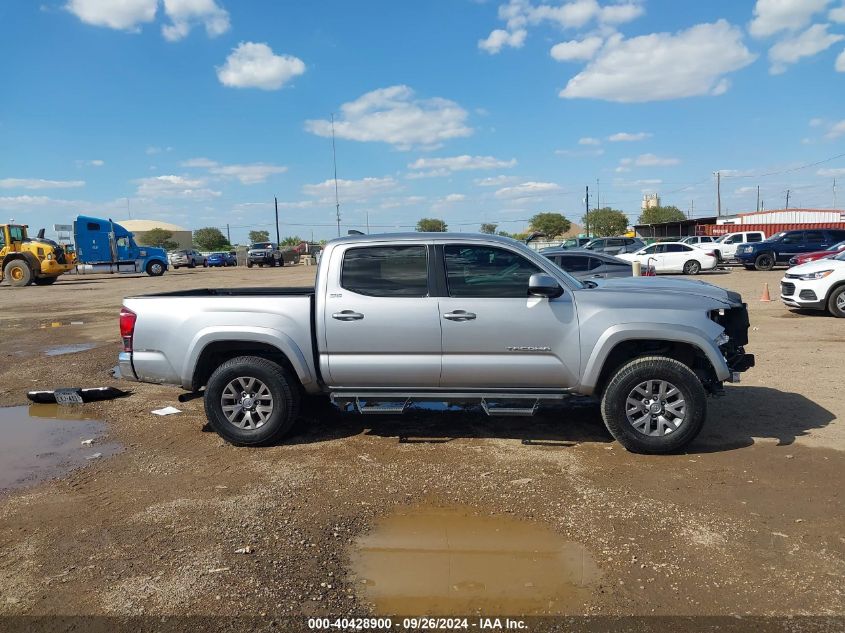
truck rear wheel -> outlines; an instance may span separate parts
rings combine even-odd
[[[13,260],[7,264],[4,270],[4,275],[8,280],[11,286],[22,287],[30,285],[33,279],[33,272],[25,261],[21,260]]]
[[[235,445],[264,445],[278,441],[290,431],[297,417],[300,399],[298,386],[286,370],[277,364],[264,358],[252,356],[243,356],[229,360],[216,369],[208,381],[204,396],[205,410],[210,424],[221,437]]]
[[[602,416],[609,431],[627,450],[637,453],[660,454],[675,452],[683,448],[698,435],[706,417],[706,393],[699,379],[691,369],[677,360],[660,356],[650,356],[635,359],[624,365],[613,375],[604,392],[601,403]]]

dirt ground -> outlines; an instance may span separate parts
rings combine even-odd
[[[60,478],[0,496],[0,615],[70,615],[337,616],[378,613],[353,565],[355,542],[387,516],[419,507],[449,507],[465,514],[536,523],[588,551],[599,578],[566,605],[566,613],[596,615],[845,615],[845,402],[841,381],[845,322],[828,316],[790,313],[776,298],[781,271],[762,273],[737,270],[700,276],[702,280],[739,291],[749,304],[752,324],[750,348],[758,364],[720,398],[710,399],[708,425],[687,453],[667,457],[627,454],[606,432],[592,403],[550,409],[535,418],[487,418],[478,412],[413,412],[403,417],[339,415],[326,408],[305,413],[294,436],[281,446],[253,449],[232,447],[206,428],[201,399],[179,404],[179,388],[118,382],[109,375],[118,354],[117,315],[123,296],[198,287],[300,285],[313,283],[314,267],[283,268],[174,271],[157,280],[146,277],[66,276],[53,287],[0,288],[0,406],[25,405],[27,389],[66,386],[120,386],[135,390],[130,398],[84,406],[109,425],[108,440],[120,442],[125,450]],[[46,357],[46,349],[76,343],[96,343],[92,350]],[[149,412],[171,404],[184,413],[160,419]],[[776,301],[758,302],[765,281]]]

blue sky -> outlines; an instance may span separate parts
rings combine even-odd
[[[845,8],[839,0],[680,1],[658,0],[475,0],[285,2],[254,0],[4,0],[0,10],[0,215],[38,227],[70,222],[77,213],[164,220],[192,228],[231,225],[233,241],[245,241],[247,230],[273,225],[273,195],[279,198],[283,234],[326,239],[336,235],[329,116],[334,112],[343,232],[369,222],[374,231],[411,228],[420,217],[443,217],[452,229],[477,230],[480,222],[492,220],[508,231],[523,230],[527,218],[540,211],[558,211],[577,222],[583,214],[585,184],[602,202],[637,217],[643,192],[658,192],[664,202],[701,216],[715,213],[715,170],[722,172],[722,204],[729,212],[754,211],[758,184],[765,208],[782,208],[790,188],[790,207],[831,208],[835,176],[844,182],[845,146]]]

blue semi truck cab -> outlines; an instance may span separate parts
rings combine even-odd
[[[168,268],[168,259],[166,251],[162,248],[137,245],[131,232],[111,220],[79,215],[73,223],[74,239],[79,272],[100,273],[139,273],[144,272],[151,276],[161,276]]]

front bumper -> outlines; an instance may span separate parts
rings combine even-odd
[[[734,260],[735,259],[741,263],[749,265],[754,263],[756,256],[756,252],[744,253],[737,252],[734,256]]]
[[[784,277],[781,281],[781,300],[786,306],[799,309],[820,310],[826,310],[826,292],[827,290],[825,280],[803,280]]]

